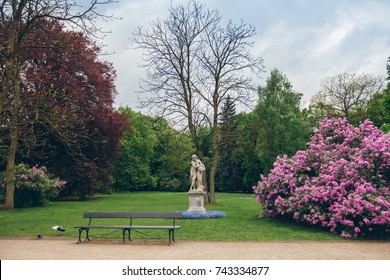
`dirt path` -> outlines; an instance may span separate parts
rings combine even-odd
[[[294,242],[281,241],[267,242],[225,242],[179,241],[169,247],[165,241],[139,241],[123,244],[120,239],[112,240],[94,240],[88,243],[76,244],[75,239],[37,239],[1,238],[0,243],[0,260],[127,260],[131,259],[142,260],[201,260],[205,259],[214,260],[304,260],[390,260],[390,242],[366,242],[354,241],[332,242],[316,242],[312,241]]]

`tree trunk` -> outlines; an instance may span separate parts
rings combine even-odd
[[[10,141],[11,143],[8,151],[7,160],[6,178],[7,182],[6,191],[6,197],[5,208],[6,210],[10,210],[14,209],[14,199],[15,177],[15,158],[17,147],[17,135],[18,131],[17,126],[13,126],[11,129],[10,137]]]
[[[13,18],[5,37],[6,43],[6,49],[4,50],[5,62],[5,66],[3,70],[1,100],[4,104],[1,104],[0,115],[1,113],[0,122],[0,126],[4,125],[3,121],[7,119],[6,107],[3,107],[7,99],[10,107],[10,127],[4,127],[10,130],[9,137],[10,145],[7,155],[6,178],[7,182],[6,191],[6,196],[5,209],[8,210],[14,209],[14,199],[15,177],[15,157],[17,149],[18,127],[18,117],[20,106],[20,94],[18,62],[16,49],[17,47],[16,43],[19,17],[20,13],[16,11],[15,1],[12,8],[13,10]],[[14,90],[14,101],[8,100],[11,90]]]
[[[217,105],[215,105],[214,110],[214,117],[212,131],[213,129],[212,136],[212,149],[213,151],[212,164],[210,172],[210,176],[209,180],[210,184],[210,204],[212,204],[216,203],[215,192],[215,178],[217,170],[218,165],[219,153],[219,141],[218,120],[218,116],[217,112],[218,108]],[[216,104],[218,103],[216,102],[213,103]]]
[[[10,139],[10,144],[7,156],[6,179],[7,180],[6,195],[5,209],[10,210],[14,209],[14,201],[15,179],[15,158],[17,150],[18,134],[18,116],[20,109],[20,102],[21,104],[20,95],[20,86],[18,66],[18,62],[16,58],[14,58],[13,62],[13,70],[9,72],[12,73],[12,82],[14,89],[14,98],[13,103],[11,106],[11,116]]]
[[[217,169],[218,163],[218,156],[219,158],[218,151],[218,146],[216,149],[213,144],[213,157],[212,164],[210,172],[210,180],[209,178],[210,186],[210,204],[212,204],[216,203],[215,192],[215,177]]]
[[[204,163],[204,157],[203,153],[199,144],[199,138],[198,140],[196,129],[193,123],[192,112],[189,108],[188,112],[189,110],[188,116],[189,114],[188,121],[188,125],[191,136],[192,139],[195,146],[197,156],[198,156],[200,160]],[[206,169],[204,173],[203,172],[202,185],[204,186],[205,196],[205,202],[206,204],[210,203],[210,196],[208,188],[206,172]]]

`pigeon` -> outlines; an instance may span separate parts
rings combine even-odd
[[[61,226],[53,226],[52,229],[57,230],[62,232],[66,230]]]

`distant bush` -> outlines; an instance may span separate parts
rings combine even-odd
[[[43,166],[39,167],[34,165],[31,169],[28,165],[20,164],[15,167],[15,178],[16,180],[15,185],[14,200],[15,208],[22,208],[42,206],[46,205],[48,201],[56,198],[66,182],[60,180],[47,172],[46,167]],[[6,186],[6,175],[4,171],[0,176],[1,180],[1,184],[4,193]]]
[[[358,127],[353,127],[345,119],[325,119],[316,131],[310,142],[306,151],[300,151],[290,159],[286,157],[278,157],[268,177],[261,176],[258,186],[254,188],[258,202],[262,204],[264,216],[273,217],[283,216],[299,221],[328,228],[331,232],[339,234],[345,238],[364,236],[388,236],[390,231],[390,134],[385,134],[367,120]]]

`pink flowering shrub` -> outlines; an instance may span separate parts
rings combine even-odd
[[[35,166],[31,168],[24,164],[19,164],[15,169],[15,187],[14,198],[15,208],[25,208],[30,207],[43,206],[47,204],[47,202],[58,197],[59,192],[67,182],[60,180],[47,172],[46,167],[42,166],[41,167]],[[6,177],[4,171],[0,176],[2,178],[1,185],[4,193],[6,186]]]
[[[257,187],[253,187],[258,201],[262,206],[264,211],[262,215],[273,217],[284,216],[302,222],[325,227],[331,232],[339,234],[345,238],[364,236],[390,236],[390,134],[384,134],[369,121],[367,120],[358,127],[353,127],[345,119],[324,119],[319,128],[315,132],[306,151],[298,151],[293,158],[278,157],[270,173],[266,178],[262,175]]]

